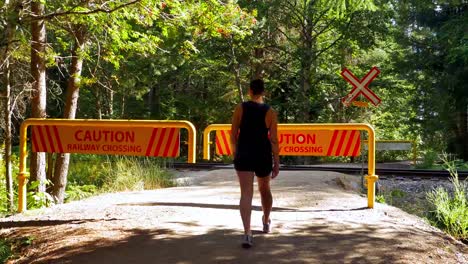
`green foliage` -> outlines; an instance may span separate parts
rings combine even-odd
[[[27,194],[27,208],[32,209],[36,209],[50,206],[54,204],[54,199],[49,193],[45,192],[38,192],[37,189],[40,183],[39,181],[31,181],[28,187]],[[45,184],[47,186],[53,183],[49,180],[47,180]]]
[[[65,202],[80,200],[90,197],[96,194],[98,191],[97,187],[94,185],[82,185],[84,186],[76,185],[69,185],[71,184],[67,185],[67,186]]]
[[[4,161],[0,158],[0,217],[11,213],[15,211],[15,207],[8,211],[8,204],[7,193],[5,169]],[[11,159],[11,163],[13,183],[13,190],[15,190],[17,186],[16,175],[17,177],[18,170],[18,166],[19,162],[18,157],[14,154],[12,154]],[[16,201],[16,197],[14,194],[14,204]]]
[[[134,157],[117,157],[117,158],[110,160],[103,165],[103,171],[105,171],[104,179],[103,190],[112,192],[127,191],[148,190],[167,187],[172,187],[176,185],[172,175],[163,169],[161,167],[159,162],[148,158],[142,159]]]
[[[417,164],[416,168],[421,169],[447,169],[447,165],[444,165],[448,162],[453,165],[456,170],[468,170],[468,162],[463,161],[462,159],[458,159],[456,154],[449,154],[445,153],[440,155],[436,152],[432,150],[426,150],[423,156],[423,159],[421,163]]]
[[[9,211],[7,205],[8,205],[7,192],[5,181],[4,173],[3,173],[1,174],[0,175],[0,213],[0,217],[9,213]]]
[[[0,263],[6,263],[7,260],[12,256],[12,252],[11,245],[9,241],[5,239],[0,239]]]
[[[376,151],[376,162],[389,162],[394,161],[409,160],[413,160],[413,154],[412,150],[408,151],[404,150],[387,150],[385,151]]]
[[[398,204],[396,203],[407,195],[403,190],[398,189],[394,189],[390,191],[382,191],[381,194],[380,194],[376,196],[376,200],[379,202],[384,203],[391,205],[393,205]]]
[[[173,179],[173,175],[167,172],[164,168],[165,160],[154,158],[128,157],[120,156],[87,155],[71,155],[69,178],[69,182],[66,192],[66,201],[70,201],[83,199],[98,193],[107,192],[129,191],[157,189],[159,188],[172,187],[176,185]]]
[[[428,219],[436,226],[442,229],[453,236],[458,239],[468,239],[468,186],[466,182],[460,182],[458,178],[458,174],[454,163],[445,159],[444,161],[447,168],[451,175],[451,182],[453,186],[453,190],[452,192],[440,187],[428,193],[427,194],[427,198],[432,206],[431,210],[428,214]]]
[[[422,163],[418,164],[417,164],[416,168],[423,169],[431,169],[435,168],[436,163],[439,161],[439,156],[437,152],[430,150],[428,150],[424,153]]]
[[[71,154],[69,169],[68,178],[69,184],[76,186],[80,186],[93,185],[99,188],[103,186],[103,180],[105,172],[102,171],[103,167],[103,163],[107,161],[108,157],[100,155]]]
[[[375,199],[376,201],[376,202],[384,204],[386,203],[386,199],[384,195],[376,195]]]
[[[35,238],[31,236],[27,236],[29,237],[12,238],[14,239],[4,238],[0,238],[0,263],[5,263],[9,260],[17,258],[22,250],[27,247],[33,244]]]
[[[411,99],[413,108],[417,115],[412,121],[420,132],[422,142],[425,148],[431,148],[438,152],[445,151],[456,153],[464,160],[468,159],[466,149],[467,143],[467,132],[460,128],[465,126],[468,100],[467,77],[466,72],[468,65],[466,58],[467,51],[466,40],[466,25],[468,21],[468,13],[465,4],[458,1],[429,2],[419,1],[400,1],[394,6],[397,12],[395,21],[396,25],[395,37],[406,50],[406,55],[395,59],[398,69],[407,74],[400,77],[414,84],[416,96]]]

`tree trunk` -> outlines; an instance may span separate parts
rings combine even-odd
[[[124,118],[125,114],[125,107],[126,99],[125,94],[123,94],[121,100],[121,109],[120,118]]]
[[[313,18],[306,15],[308,13],[305,13],[303,27],[301,31],[302,46],[301,71],[300,69],[301,88],[298,99],[301,111],[298,122],[303,122],[305,123],[310,122],[310,93],[312,81],[311,78],[311,73],[313,62],[313,58],[315,55],[315,50],[313,35],[313,26],[312,24]]]
[[[13,179],[11,167],[11,155],[12,139],[11,118],[12,114],[11,103],[11,83],[10,74],[11,72],[9,55],[10,57],[10,46],[13,40],[15,32],[15,24],[14,26],[15,21],[7,20],[6,23],[5,37],[6,43],[3,59],[4,69],[4,88],[2,88],[1,95],[4,100],[4,109],[3,107],[5,124],[4,133],[5,143],[4,150],[4,157],[3,157],[5,168],[6,190],[7,188],[6,196],[8,202],[7,205],[7,210],[12,211],[14,206],[13,195]],[[9,11],[11,10],[11,5],[9,1],[5,1],[5,9]]]
[[[32,117],[37,118],[46,118],[46,71],[44,55],[45,51],[46,35],[45,20],[33,20],[31,23],[31,74],[33,78],[33,84],[32,113]],[[38,189],[39,192],[44,192],[45,190],[46,175],[45,171],[46,165],[46,157],[45,153],[33,153],[31,155],[31,162],[30,166],[31,180],[40,182]],[[31,1],[31,11],[33,16],[42,16],[44,13],[44,6],[43,1]]]
[[[114,102],[114,91],[111,89],[109,89],[108,94],[108,105],[107,114],[107,118],[113,118],[114,113],[113,109],[114,110],[113,106]]]
[[[83,60],[81,54],[85,47],[84,40],[85,34],[82,27],[78,26],[77,30],[74,31],[75,35],[75,45],[72,51],[72,59],[70,67],[70,76],[67,87],[67,96],[63,118],[70,119],[74,119],[75,117],[78,103],[80,83]],[[70,154],[66,153],[59,153],[56,158],[54,171],[52,195],[57,203],[63,203],[65,196],[65,192],[67,181],[67,177],[70,158]]]
[[[236,66],[235,72],[235,76],[236,86],[238,90],[238,93],[240,102],[244,102],[244,96],[243,96],[241,80],[240,75],[240,67],[238,67]]]
[[[12,140],[11,117],[12,113],[11,108],[11,97],[10,73],[9,58],[6,58],[5,65],[5,90],[2,94],[4,97],[4,114],[5,122],[4,135],[5,139],[4,154],[5,174],[7,190],[8,209],[12,210],[14,206],[13,201],[13,182],[11,166],[11,156]]]
[[[101,120],[103,115],[102,110],[102,102],[101,89],[102,89],[101,87],[97,87],[96,90],[96,100],[97,104],[96,105],[97,117],[100,121]]]
[[[253,79],[261,79],[263,78],[264,66],[263,68],[264,62],[263,64],[264,53],[264,49],[262,48],[255,48],[254,51],[254,56],[253,69],[253,73],[252,75]]]
[[[244,96],[243,96],[241,80],[240,71],[241,69],[240,64],[237,59],[233,40],[231,36],[231,38],[229,42],[231,49],[231,62],[234,72],[236,85],[238,92],[240,102],[244,102]]]

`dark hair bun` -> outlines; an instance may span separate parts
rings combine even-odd
[[[252,80],[250,83],[250,88],[252,91],[253,95],[261,95],[264,91],[264,84],[263,80],[259,79],[255,79],[257,80]]]

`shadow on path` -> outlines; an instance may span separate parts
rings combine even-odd
[[[4,228],[25,227],[36,227],[53,226],[69,224],[82,224],[88,222],[116,221],[120,219],[114,218],[109,218],[107,219],[81,219],[59,220],[32,220],[26,221],[4,222],[0,222],[0,228]]]
[[[207,208],[212,209],[220,209],[239,210],[239,205],[219,204],[193,203],[181,203],[159,202],[146,202],[144,203],[128,203],[118,204],[118,206],[163,206],[186,207]],[[310,212],[343,211],[352,211],[365,210],[370,208],[365,207],[353,208],[333,209],[307,210],[303,210],[294,208],[274,207],[273,206],[272,211],[277,212]],[[262,211],[262,207],[253,205],[252,208],[253,211]]]
[[[311,224],[284,234],[255,235],[253,248],[247,250],[240,248],[240,236],[238,230],[219,228],[209,230],[206,234],[194,235],[170,234],[170,230],[144,229],[130,229],[126,238],[115,241],[109,241],[97,240],[71,248],[63,248],[50,252],[46,255],[39,258],[27,260],[23,263],[110,263],[115,264],[124,263],[281,263],[393,263],[401,261],[401,257],[408,253],[415,253],[428,254],[408,243],[403,244],[398,240],[408,235],[408,230],[394,231],[385,238],[375,236],[378,227],[372,226],[365,226],[354,228],[349,228],[338,223],[322,224]]]

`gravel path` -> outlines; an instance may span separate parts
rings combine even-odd
[[[331,172],[315,172],[293,171],[283,172],[273,181],[274,209],[272,216],[273,231],[269,234],[261,234],[261,210],[257,191],[255,195],[252,222],[254,231],[254,247],[248,250],[240,248],[241,223],[238,208],[239,191],[234,170],[195,171],[177,171],[177,178],[184,186],[152,191],[107,194],[80,201],[41,210],[31,211],[0,220],[1,236],[10,238],[29,236],[34,238],[32,246],[28,247],[21,258],[10,263],[227,263],[468,263],[468,247],[458,242],[416,217],[391,206],[376,203],[375,209],[367,209],[367,199],[354,190],[360,185],[360,177]]]

